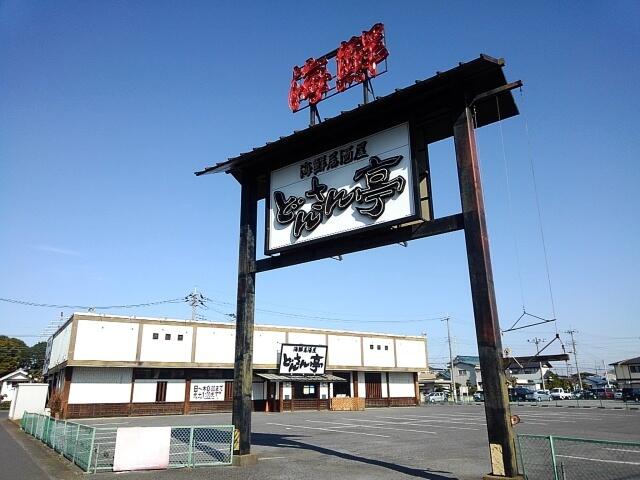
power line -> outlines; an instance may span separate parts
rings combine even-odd
[[[180,298],[135,304],[120,305],[98,306],[68,305],[63,305],[40,303],[20,300],[7,298],[0,298],[1,303],[2,302],[27,306],[48,308],[69,309],[79,309],[92,311],[93,310],[104,310],[122,308],[134,308],[151,306],[163,304],[176,303],[182,303],[187,301],[185,296]]]

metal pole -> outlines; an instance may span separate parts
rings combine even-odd
[[[517,470],[515,440],[510,418],[510,412],[502,353],[500,330],[493,282],[488,235],[485,216],[479,164],[477,154],[472,114],[469,108],[465,107],[461,114],[456,120],[453,128],[461,199],[464,221],[464,229],[479,356],[485,399],[485,410],[488,438],[490,446],[492,474],[498,476],[517,477]]]
[[[241,193],[238,280],[237,299],[235,353],[233,394],[233,423],[239,434],[239,448],[236,453],[240,455],[249,454],[251,445],[252,381],[252,362],[255,296],[256,229],[257,205],[255,183],[245,179],[242,183]]]
[[[441,321],[446,321],[447,326],[448,342],[449,351],[450,365],[451,387],[454,402],[457,402],[457,397],[455,384],[454,373],[453,361],[452,352],[451,342],[450,329],[449,323],[450,317],[448,316]]]
[[[549,438],[550,447],[550,451],[552,456],[552,463],[554,476],[554,480],[559,480],[558,477],[558,473],[556,457],[553,436],[550,435]]]

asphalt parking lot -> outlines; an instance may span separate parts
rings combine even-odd
[[[215,467],[215,477],[222,479],[262,479],[267,478],[298,479],[312,475],[316,479],[396,479],[423,478],[436,480],[456,478],[461,480],[481,478],[489,469],[484,412],[482,405],[451,406],[431,405],[422,407],[369,409],[363,412],[329,412],[257,413],[253,415],[253,451],[259,458],[258,465],[241,469],[230,467]],[[607,440],[640,441],[640,410],[588,409],[532,405],[514,406],[511,413],[518,414],[523,422],[516,427],[516,433],[565,436]],[[205,415],[98,419],[83,420],[79,422],[105,428],[152,425],[219,425],[231,422],[230,413]],[[186,471],[174,470],[165,472],[118,474],[118,478],[186,478]],[[190,470],[189,479],[211,476],[212,468]],[[116,478],[111,474],[97,474],[103,478]]]

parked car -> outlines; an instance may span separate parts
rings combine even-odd
[[[560,400],[571,399],[573,395],[569,392],[565,392],[563,388],[553,388],[550,393],[551,398],[554,400]]]
[[[623,399],[623,395],[621,390],[618,390],[614,391],[614,399],[618,400],[622,400]]]
[[[640,388],[623,388],[622,391],[622,395],[623,401],[627,402],[630,401],[640,402]]]
[[[594,399],[596,398],[595,393],[591,390],[586,389],[588,390],[576,390],[574,393],[574,398],[579,399]]]
[[[551,400],[551,396],[549,390],[538,390],[527,394],[526,399],[526,400],[531,401],[541,402],[542,401],[549,401]]]
[[[474,401],[479,402],[483,402],[484,400],[484,393],[481,391],[477,392],[473,395],[473,397]]]
[[[595,390],[596,397],[600,399],[614,399],[614,390],[611,388],[606,387],[604,388],[599,388]]]
[[[443,402],[447,401],[447,394],[444,392],[432,392],[427,395],[426,401],[430,403]]]
[[[527,394],[534,393],[532,389],[524,387],[516,387],[509,390],[509,397],[511,401],[527,401]]]

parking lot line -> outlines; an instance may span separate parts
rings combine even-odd
[[[376,420],[363,419],[347,418],[342,418],[345,420],[358,421],[378,423],[385,424],[398,425],[398,422],[391,422]],[[435,428],[444,428],[462,430],[472,430],[476,431],[480,429],[474,428],[464,427],[460,427],[445,425],[447,426],[435,425],[429,425],[430,427]],[[416,423],[415,422],[407,422],[402,424],[412,425]],[[436,422],[430,421],[421,421],[420,423],[434,423]],[[393,417],[379,417],[382,418],[395,418]]]
[[[338,430],[336,426],[335,429],[316,427],[303,426],[299,425],[284,424],[276,423],[267,423],[267,425],[284,426],[282,427],[297,429],[299,428],[304,429],[317,430],[330,432],[337,433],[346,433],[350,434],[372,436],[386,438],[390,438],[390,436],[378,434],[365,433],[361,432],[352,432],[344,430]]]
[[[383,418],[401,420],[405,421],[410,420],[413,422],[430,422],[441,423],[454,424],[471,425],[484,426],[485,422],[481,421],[473,422],[469,420],[459,419],[454,419],[443,417],[436,417],[414,416],[404,416],[400,417],[390,416],[381,416],[378,418]]]
[[[380,429],[400,431],[404,432],[425,433],[437,435],[437,432],[428,431],[422,430],[415,430],[400,428],[387,427],[383,427],[375,425],[352,424],[337,422],[330,422],[315,420],[306,420],[307,422],[316,423],[333,424],[345,426],[350,427],[367,428]]]
[[[640,450],[625,449],[613,448],[603,448],[606,450],[624,452],[626,452],[640,454]]]

